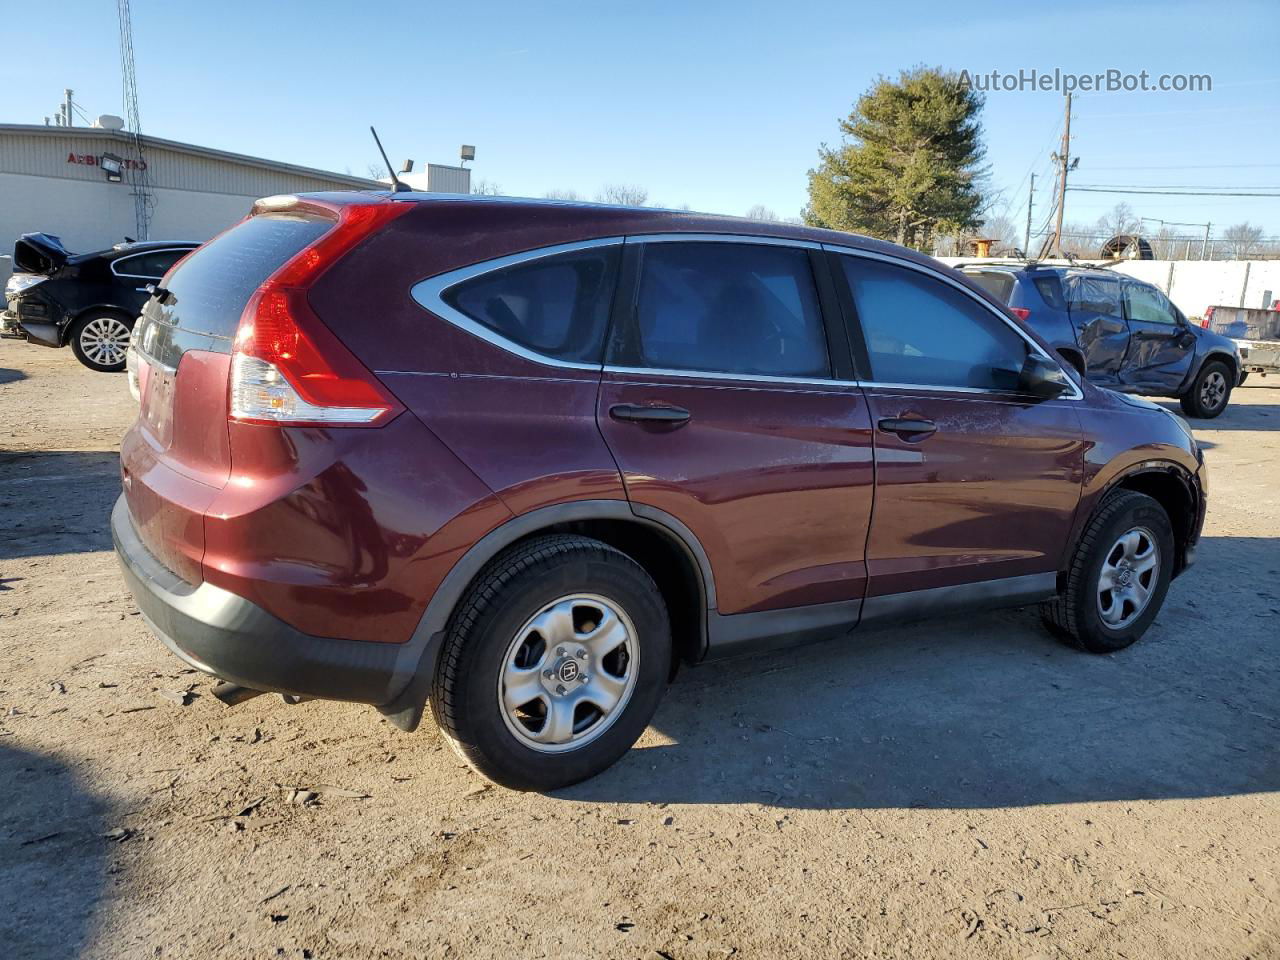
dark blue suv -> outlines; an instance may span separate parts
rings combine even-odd
[[[1061,354],[1096,384],[1127,393],[1178,398],[1186,415],[1202,418],[1215,418],[1226,408],[1232,388],[1237,385],[1242,366],[1233,340],[1191,324],[1156,286],[1104,269],[1019,263],[965,264],[960,270],[1029,323]]]

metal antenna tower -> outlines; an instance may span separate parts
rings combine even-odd
[[[149,238],[149,224],[151,216],[152,199],[148,189],[146,165],[144,157],[138,101],[136,71],[132,38],[132,20],[129,0],[117,0],[124,107],[126,114],[128,129],[132,137],[135,156],[132,163],[126,163],[129,182],[132,188],[135,204],[136,239],[145,240]]]

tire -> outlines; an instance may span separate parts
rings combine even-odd
[[[123,315],[106,311],[88,312],[72,323],[69,341],[78,360],[87,367],[98,372],[121,372],[127,363],[125,355],[134,320]]]
[[[1224,362],[1214,360],[1203,364],[1187,392],[1179,398],[1182,410],[1189,416],[1204,419],[1216,418],[1226,409],[1233,386],[1231,370]]]
[[[457,753],[481,774],[500,785],[519,790],[554,790],[589,778],[608,768],[629,750],[649,723],[666,688],[672,652],[669,619],[662,595],[648,573],[628,556],[601,542],[581,536],[547,535],[518,544],[496,558],[478,576],[451,617],[429,699],[436,722]]]
[[[1236,386],[1242,386],[1246,381],[1249,375],[1249,371],[1245,371],[1240,373]]]
[[[1132,491],[1119,491],[1106,498],[1086,525],[1067,573],[1065,588],[1058,597],[1041,605],[1042,615],[1047,627],[1063,641],[1092,653],[1110,653],[1126,648],[1141,637],[1158,614],[1167,592],[1175,556],[1175,545],[1170,519],[1162,506],[1150,496]],[[1145,544],[1154,552],[1155,565],[1149,577],[1142,568],[1146,562]],[[1137,535],[1133,561],[1125,547],[1126,537]],[[1104,591],[1104,566],[1111,582],[1120,584],[1110,591]],[[1147,597],[1140,608],[1135,598],[1145,588]],[[1125,564],[1115,565],[1117,558],[1129,564],[1127,576],[1120,573]]]

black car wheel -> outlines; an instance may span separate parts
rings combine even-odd
[[[104,312],[89,312],[75,321],[70,332],[70,343],[75,354],[82,364],[97,372],[119,372],[125,368],[126,358],[133,322],[120,314]]]
[[[1232,371],[1222,361],[1211,361],[1204,364],[1186,393],[1179,398],[1182,409],[1188,416],[1206,419],[1215,418],[1226,409],[1233,385]]]
[[[522,790],[552,790],[595,776],[623,756],[641,735],[654,714],[669,677],[671,642],[668,615],[661,593],[646,571],[628,556],[601,542],[580,536],[550,535],[520,543],[497,558],[480,574],[451,619],[429,700],[437,723],[455,751],[478,772],[501,785]]]
[[[1121,490],[1107,497],[1086,526],[1069,567],[1063,593],[1042,605],[1042,615],[1051,632],[1064,641],[1092,653],[1109,653],[1125,648],[1142,636],[1160,611],[1170,582],[1176,552],[1170,519],[1162,506],[1154,499],[1138,492]]]

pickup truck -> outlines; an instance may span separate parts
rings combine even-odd
[[[1241,359],[1240,384],[1251,372],[1263,376],[1280,373],[1280,306],[1274,305],[1268,309],[1243,308],[1216,305],[1208,307],[1200,326],[1232,339],[1236,343]]]

